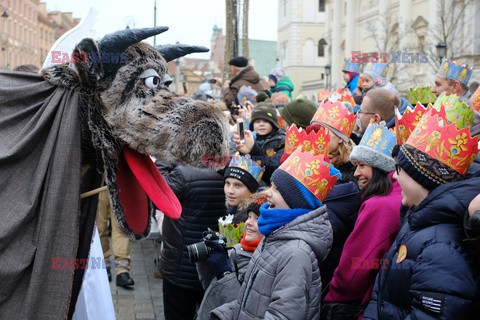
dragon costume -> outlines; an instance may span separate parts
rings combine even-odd
[[[228,154],[227,122],[221,111],[206,103],[179,96],[169,90],[162,80],[167,76],[167,61],[203,49],[196,47],[154,47],[139,41],[166,31],[166,26],[147,29],[124,30],[106,36],[98,42],[84,38],[74,49],[75,53],[127,53],[128,61],[121,63],[103,63],[90,56],[85,63],[59,64],[42,69],[40,75],[5,71],[0,71],[0,230],[0,319],[63,319],[72,317],[85,270],[78,263],[88,256],[96,214],[97,196],[80,199],[82,193],[99,187],[105,182],[119,225],[130,238],[138,239],[148,234],[150,217],[156,207],[172,218],[179,218],[181,211],[181,205],[148,156],[180,164],[201,165],[202,153],[220,157]]]

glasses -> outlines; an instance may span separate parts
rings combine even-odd
[[[356,113],[361,114],[368,114],[373,115],[376,113],[369,112],[365,112],[361,110],[360,110]]]
[[[398,164],[395,164],[395,168],[397,175],[399,175],[402,169]]]

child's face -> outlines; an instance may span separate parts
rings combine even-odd
[[[225,179],[224,190],[226,197],[227,204],[230,206],[236,206],[242,201],[246,198],[251,195],[250,191],[244,183],[237,179],[229,177]]]
[[[372,88],[374,86],[374,82],[372,78],[368,75],[366,74],[362,74],[360,78],[361,78],[361,86],[364,90]]]
[[[271,209],[275,209],[273,208],[280,209],[288,209],[290,208],[285,201],[277,188],[273,182],[271,184],[271,188],[268,189],[266,193],[267,195],[267,200],[270,206],[268,207]]]
[[[343,72],[343,80],[347,83],[351,81],[349,80],[351,80],[348,72],[344,71]]]
[[[245,239],[247,241],[251,241],[259,239],[260,239],[264,236],[259,232],[258,225],[258,217],[254,212],[250,211],[248,214],[248,218],[245,223],[246,230]]]
[[[369,182],[371,181],[373,173],[372,171],[372,167],[363,163],[359,162],[356,162],[352,164],[357,165],[354,173],[354,177],[358,179],[358,186],[360,190],[364,189]]]
[[[273,127],[272,126],[269,122],[262,119],[257,119],[253,124],[254,130],[260,135],[266,135],[272,132],[273,131]]]
[[[269,79],[269,83],[270,87],[272,87],[276,85],[275,81],[274,81],[271,79]]]

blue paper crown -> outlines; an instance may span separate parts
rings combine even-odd
[[[360,146],[364,146],[375,150],[389,157],[392,157],[392,150],[396,143],[396,139],[393,133],[389,131],[384,122],[383,121],[379,124],[370,124],[366,130],[359,144]]]
[[[258,182],[261,180],[263,173],[264,169],[261,167],[255,162],[251,160],[249,156],[233,156],[229,164],[229,167],[234,167],[239,168],[247,172],[253,176]]]
[[[438,74],[459,82],[463,84],[467,85],[472,73],[472,69],[467,66],[466,64],[460,65],[455,61],[451,61],[448,58],[443,61],[437,73]]]
[[[357,63],[351,62],[351,59],[347,60],[347,58],[344,62],[344,65],[342,71],[352,72],[360,74],[362,72],[364,64],[362,63]]]
[[[369,62],[371,63],[367,63],[364,68],[364,71],[370,71],[375,73],[385,78],[389,68],[389,64],[387,63],[373,63]]]
[[[247,86],[243,85],[239,90],[239,91],[237,95],[237,99],[239,103],[242,107],[246,107],[246,101],[248,101],[253,104],[257,101],[256,100],[257,92],[249,86]]]

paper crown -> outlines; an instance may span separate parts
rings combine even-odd
[[[261,180],[264,170],[259,164],[251,160],[252,159],[248,156],[233,156],[229,164],[229,167],[234,167],[239,168],[247,172],[251,175],[259,182]]]
[[[473,94],[470,99],[470,100],[472,104],[472,108],[477,111],[480,112],[480,85]]]
[[[354,147],[350,155],[350,161],[359,161],[368,165],[381,169],[386,172],[390,172],[394,170],[394,162],[392,156],[392,150],[396,143],[395,135],[386,127],[386,123],[382,121],[378,124],[372,123],[367,127],[361,140],[358,145]]]
[[[352,59],[345,59],[343,69],[342,67],[342,71],[344,71],[358,73],[358,74],[362,72],[364,65],[363,63],[355,63],[350,60]]]
[[[339,101],[342,102],[349,102],[352,107],[356,105],[355,101],[350,91],[346,88],[338,88],[332,92],[329,98],[330,101],[335,102]]]
[[[247,86],[243,85],[239,90],[239,91],[237,95],[237,99],[240,105],[244,107],[245,107],[247,101],[251,102],[252,104],[256,102],[256,100],[257,92],[249,86]]]
[[[317,132],[313,131],[308,133],[300,127],[300,129],[294,124],[292,124],[287,131],[285,141],[284,155],[291,155],[299,146],[303,152],[312,151],[316,156],[320,155],[324,155],[328,158],[328,146],[330,139],[330,135],[324,127],[320,127]]]
[[[443,61],[437,73],[438,74],[459,82],[463,84],[467,85],[472,73],[472,69],[465,64],[461,65],[456,61],[451,61],[448,58]]]
[[[328,100],[319,106],[311,121],[311,123],[317,122],[323,125],[325,124],[337,130],[343,134],[349,139],[353,129],[354,123],[355,125],[356,116],[352,110],[350,110],[344,105],[340,101],[334,102]]]
[[[328,90],[319,90],[317,94],[317,100],[318,102],[322,102],[327,99],[330,95],[330,91]]]
[[[395,131],[396,141],[398,145],[402,145],[408,138],[415,128],[422,117],[428,110],[432,109],[432,114],[440,114],[444,118],[446,117],[445,110],[442,106],[439,111],[430,104],[425,108],[419,101],[413,110],[408,106],[402,116],[396,108],[395,110],[396,117],[395,120]]]
[[[438,111],[442,106],[445,108],[447,120],[451,122],[456,124],[459,129],[471,126],[474,120],[474,113],[472,109],[464,102],[459,101],[456,94],[447,95],[443,92],[437,99],[434,104],[434,106]]]
[[[376,73],[381,76],[386,77],[389,67],[389,64],[387,63],[374,63],[370,62],[366,64],[364,68],[364,72],[367,71],[375,72]]]
[[[418,87],[416,88],[409,88],[407,98],[411,105],[416,105],[418,101],[419,102],[423,104],[434,103],[436,99],[435,95],[432,91],[431,87]]]
[[[469,128],[464,128],[458,129],[455,123],[447,124],[447,118],[442,118],[441,114],[433,114],[434,110],[428,110],[420,120],[408,139],[405,144],[413,147],[432,157],[460,174],[464,177],[471,164],[474,160],[478,151],[478,137],[471,138]]]
[[[285,171],[303,185],[318,199],[323,202],[326,197],[337,181],[339,177],[336,175],[332,176],[330,172],[331,164],[327,162],[329,158],[322,155],[315,156],[312,151],[302,152],[301,148],[297,148],[292,154],[279,168],[280,169]]]

